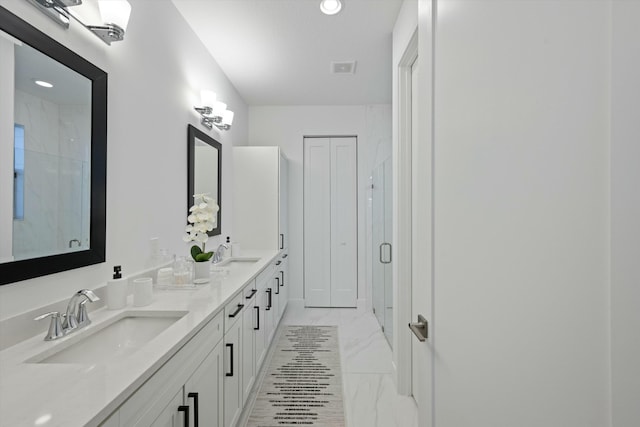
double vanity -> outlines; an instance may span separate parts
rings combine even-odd
[[[43,336],[32,337],[0,352],[0,426],[199,426],[236,426],[252,391],[287,303],[288,286],[287,251],[243,251],[243,258],[230,258],[213,266],[211,282],[188,290],[154,290],[153,303],[145,307],[133,307],[130,295],[127,307],[120,310],[99,309],[90,313],[92,323],[73,333],[53,341],[45,341]]]

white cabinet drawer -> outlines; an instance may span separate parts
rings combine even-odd
[[[247,302],[251,300],[257,292],[256,284],[256,280],[252,280],[243,290],[243,294],[245,298],[245,302]]]
[[[244,307],[244,303],[245,297],[243,292],[239,292],[236,296],[234,296],[230,302],[225,305],[224,312],[224,318],[225,334],[241,316],[242,308]]]

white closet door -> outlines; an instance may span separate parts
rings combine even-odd
[[[312,307],[328,307],[331,303],[331,220],[331,182],[329,170],[330,158],[330,138],[305,138],[304,143],[304,275],[305,305]]]
[[[331,138],[331,276],[331,299],[330,303],[332,307],[355,307],[357,298],[357,197],[356,193],[357,179],[356,156],[356,140],[354,136],[349,138]]]

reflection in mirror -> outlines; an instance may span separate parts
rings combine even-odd
[[[89,184],[91,143],[91,81],[78,73],[27,45],[15,45],[14,140],[14,203],[12,253],[14,260],[28,259],[89,248],[90,188]]]
[[[58,43],[0,6],[0,130],[0,248],[0,285],[102,262],[105,258],[106,194],[106,73]]]
[[[221,232],[221,214],[222,208],[220,199],[221,195],[221,144],[203,132],[189,124],[188,129],[188,192],[187,209],[193,205],[193,195],[205,193],[212,197],[220,207],[218,214],[216,227],[208,233],[210,236],[219,235]]]

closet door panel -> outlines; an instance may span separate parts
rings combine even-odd
[[[355,307],[357,298],[357,195],[356,138],[331,138],[331,145],[331,295],[331,307]]]
[[[329,307],[331,303],[331,182],[329,171],[330,165],[330,140],[325,138],[306,138],[304,142],[304,291],[305,305],[311,307]]]

